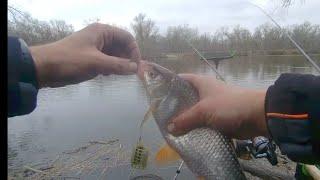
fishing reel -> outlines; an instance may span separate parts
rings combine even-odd
[[[237,152],[238,157],[242,158],[243,159],[251,159],[250,155],[257,159],[258,158],[266,158],[269,162],[273,166],[277,164],[278,162],[276,152],[276,145],[271,141],[267,138],[262,136],[257,136],[259,137],[256,137],[252,140],[235,140],[236,154]]]

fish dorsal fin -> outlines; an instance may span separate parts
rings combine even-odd
[[[161,166],[166,165],[172,163],[181,159],[180,155],[167,144],[164,144],[156,154],[155,159],[156,164]]]

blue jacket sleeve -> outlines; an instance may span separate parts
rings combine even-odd
[[[8,37],[8,59],[7,57],[8,65],[8,89],[7,94],[8,98],[7,107],[7,117],[10,117],[27,114],[31,112],[35,109],[37,101],[38,86],[36,77],[36,73],[34,63],[32,58],[24,41],[15,37]]]

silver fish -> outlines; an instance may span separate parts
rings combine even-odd
[[[150,101],[151,111],[161,133],[167,142],[181,157],[185,162],[189,169],[198,177],[210,180],[221,179],[246,179],[239,163],[233,148],[231,145],[231,140],[217,131],[209,128],[198,128],[191,131],[184,135],[177,137],[170,134],[167,130],[168,121],[170,120],[180,112],[191,107],[193,105],[199,101],[198,91],[188,82],[169,70],[159,65],[143,61],[139,63],[138,70],[138,76],[143,82],[147,92]]]

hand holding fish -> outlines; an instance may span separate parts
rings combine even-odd
[[[111,26],[104,24],[94,23],[81,30],[76,32],[69,36],[63,39],[46,45],[36,46],[30,48],[31,54],[34,60],[37,73],[37,77],[40,87],[57,87],[81,82],[95,77],[100,74],[106,75],[113,74],[118,74],[123,75],[136,73],[137,67],[137,62],[141,57],[139,49],[133,36],[127,31]]]
[[[149,63],[142,61],[140,61],[138,69],[138,77],[142,80],[149,99],[150,108],[147,113],[151,112],[162,135],[168,144],[173,150],[173,152],[164,147],[157,153],[156,160],[161,163],[166,161],[175,160],[177,153],[182,158],[190,170],[200,179],[216,180],[217,179],[245,179],[245,175],[243,173],[234,151],[231,145],[231,139],[220,133],[220,132],[213,128],[204,127],[194,129],[181,136],[172,136],[167,127],[170,120],[182,111],[183,111],[202,101],[200,94],[203,95],[207,94],[203,90],[199,93],[197,89],[189,82],[183,79],[168,69],[154,63]]]
[[[182,113],[177,117],[172,120],[168,127],[169,131],[176,135],[180,135],[199,127],[207,126],[216,128],[224,134],[232,138],[245,139],[261,135],[264,136],[268,136],[268,133],[265,118],[264,107],[264,103],[266,91],[264,90],[256,90],[244,88],[236,86],[228,85],[221,81],[217,80],[211,76],[204,76],[188,74],[184,74],[180,76],[187,80],[199,91],[200,101],[188,110]]]

